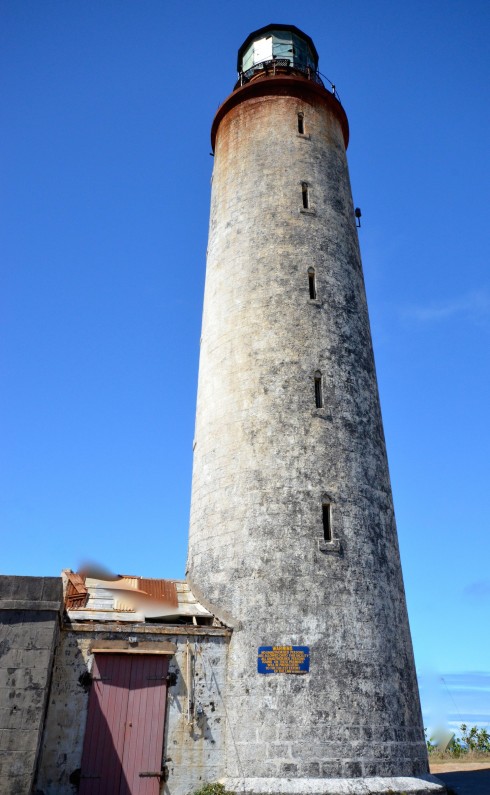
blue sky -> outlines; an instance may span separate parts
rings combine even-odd
[[[355,204],[362,208],[361,244],[410,617],[426,722],[430,725],[443,713],[450,722],[490,722],[490,526],[488,509],[490,286],[488,263],[490,84],[490,4],[480,1],[348,2],[213,2],[149,0],[4,0],[0,3],[1,221],[1,297],[2,573],[52,575],[92,558],[116,571],[154,576],[184,576],[191,479],[192,445],[211,170],[209,128],[216,108],[234,86],[236,51],[249,32],[271,22],[293,23],[312,36],[320,54],[320,70],[336,84],[351,123],[349,159]]]

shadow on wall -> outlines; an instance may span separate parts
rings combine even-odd
[[[162,765],[162,753],[166,706],[167,680],[169,657],[160,655],[126,655],[109,653],[95,656],[89,700],[87,721],[80,773],[70,776],[70,784],[79,784],[79,795],[98,795],[109,787],[111,791],[119,793],[148,792],[149,780],[160,782],[164,776]]]

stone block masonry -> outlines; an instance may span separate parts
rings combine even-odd
[[[234,622],[227,679],[227,707],[231,718],[227,749],[228,775],[293,776],[297,778],[380,775],[418,776],[428,771],[402,579],[365,294],[341,123],[330,109],[332,98],[320,99],[304,81],[278,96],[251,95],[225,113],[217,129],[196,425],[189,559],[190,584]],[[311,648],[310,672],[303,676],[257,675],[257,650],[261,645],[301,644]],[[272,724],[277,730],[277,746],[253,740],[234,741],[233,732],[243,733],[243,721],[252,735]],[[332,540],[324,541],[321,505],[331,505]],[[315,406],[315,372],[323,375],[323,408]],[[311,214],[302,213],[302,182],[308,183]],[[309,298],[308,268],[315,268],[317,298]],[[297,136],[297,116],[301,111],[309,138]],[[369,730],[370,741],[357,740]]]
[[[59,622],[62,599],[62,584],[59,578],[0,576],[0,795],[29,795],[33,786],[51,677],[55,648],[59,632]]]

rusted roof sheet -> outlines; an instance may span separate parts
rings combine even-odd
[[[65,606],[67,610],[79,609],[85,607],[88,597],[88,589],[85,584],[84,579],[78,574],[70,571],[65,573],[67,574],[67,581],[65,595]]]
[[[178,604],[177,589],[174,581],[161,579],[138,578],[139,584],[139,588],[153,598],[159,600],[163,601],[172,606],[177,608]]]

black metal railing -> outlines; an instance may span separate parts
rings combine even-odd
[[[289,58],[273,58],[255,64],[250,68],[239,73],[239,77],[234,89],[246,84],[257,75],[262,74],[265,76],[274,76],[277,74],[300,74],[307,79],[315,82],[330,90],[337,100],[341,102],[340,97],[334,84],[327,78],[318,71],[309,66],[301,65],[297,63],[292,63]]]

